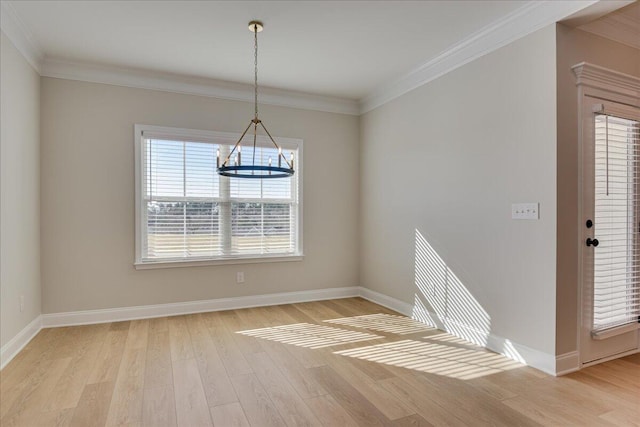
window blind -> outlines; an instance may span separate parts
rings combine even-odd
[[[301,162],[297,162],[296,174],[289,178],[267,179],[244,179],[219,176],[216,171],[218,151],[222,162],[231,150],[236,141],[204,142],[142,136],[142,187],[143,200],[142,237],[142,262],[199,259],[209,259],[298,254],[298,194],[297,185]],[[277,149],[262,143],[257,145],[254,152],[252,141],[242,145],[241,160],[243,164],[252,162],[255,156],[256,164],[268,165],[269,159],[277,165]],[[286,147],[287,156],[292,152],[297,157],[298,149]]]
[[[596,332],[638,322],[640,314],[640,215],[638,194],[640,190],[640,129],[637,121],[601,114],[597,114],[595,120],[595,234],[600,243],[594,250],[594,304],[593,331]]]

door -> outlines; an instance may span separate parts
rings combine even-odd
[[[593,363],[638,349],[640,311],[640,175],[640,109],[634,107],[585,96],[582,107],[582,131],[583,153],[582,186],[582,296],[581,363]]]

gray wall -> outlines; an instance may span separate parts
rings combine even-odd
[[[40,77],[13,45],[3,32],[1,36],[0,79],[1,102],[0,111],[1,134],[0,139],[1,176],[0,205],[0,347],[4,345],[41,313],[40,260],[40,142],[39,127]],[[20,295],[24,296],[24,311],[20,311]]]
[[[42,123],[42,246],[43,312],[49,313],[143,305],[358,285],[358,117],[269,106],[260,107],[261,117],[274,136],[302,138],[304,142],[304,261],[295,262],[142,270],[134,270],[134,152],[133,127],[135,123],[232,132],[242,131],[252,116],[254,106],[250,103],[49,78],[42,78]],[[245,272],[245,285],[236,284],[236,271]]]
[[[557,132],[558,181],[557,185],[558,213],[557,242],[557,330],[556,343],[558,355],[577,350],[578,316],[578,245],[582,243],[579,238],[579,228],[583,223],[578,217],[578,166],[579,162],[578,143],[578,99],[575,75],[571,70],[572,66],[581,62],[588,62],[628,74],[640,77],[640,50],[573,28],[558,23],[557,28],[557,98],[558,123]]]
[[[555,26],[550,26],[497,50],[364,115],[361,122],[361,284],[374,290],[436,313],[437,318],[432,320],[470,338],[485,336],[489,333],[549,354],[555,352],[556,206],[556,78]],[[539,221],[518,221],[510,219],[512,202],[541,202],[541,216]]]

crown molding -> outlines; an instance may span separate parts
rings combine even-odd
[[[640,78],[586,62],[582,62],[573,66],[572,69],[576,77],[576,84],[579,86],[584,86],[616,93],[636,100],[636,105],[640,96]]]
[[[529,1],[515,11],[455,44],[437,56],[414,69],[400,78],[383,86],[362,99],[360,105],[360,113],[363,114],[376,108],[448,73],[472,61],[531,33],[571,15],[597,2],[597,0],[579,1]]]
[[[533,32],[569,16],[597,2],[597,0],[581,0],[577,1],[529,1],[510,14],[466,38],[398,79],[383,86],[358,101],[354,100],[271,88],[262,88],[260,100],[263,104],[352,115],[364,114],[406,93],[440,77],[474,60]],[[249,102],[253,102],[253,86],[212,79],[186,76],[131,68],[46,58],[26,26],[18,17],[9,0],[2,0],[1,28],[27,60],[42,76],[73,80],[212,97],[224,99]]]
[[[43,51],[35,41],[34,37],[23,22],[19,18],[10,1],[4,0],[0,2],[0,28],[11,41],[13,44],[35,70],[40,74],[42,60],[44,56]]]
[[[40,75],[48,77],[137,88],[163,91],[193,95],[205,96],[237,101],[254,102],[254,87],[250,85],[197,77],[188,77],[181,75],[130,68],[70,61],[48,58],[44,59]],[[358,102],[355,100],[324,96],[271,88],[264,87],[260,89],[260,103],[270,105],[353,115],[359,115]]]

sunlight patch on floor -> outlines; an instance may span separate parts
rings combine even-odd
[[[379,313],[373,314],[349,317],[327,320],[325,322],[359,328],[403,335],[423,332],[433,330],[434,328],[412,319],[402,316]]]
[[[508,370],[522,367],[523,365],[500,355],[481,349],[472,349],[435,343],[410,340],[404,340],[395,342],[380,344],[333,352],[335,354],[380,363],[463,380],[467,380],[497,373]]]
[[[377,335],[331,327],[305,323],[293,324],[241,331],[237,333],[253,337],[314,349],[349,343],[351,343],[384,338]]]
[[[475,349],[481,349],[481,347],[469,341],[452,335],[447,333],[441,333],[439,334],[431,335],[423,337],[424,339],[432,341],[436,341],[441,342],[447,344],[454,344],[463,345]]]

